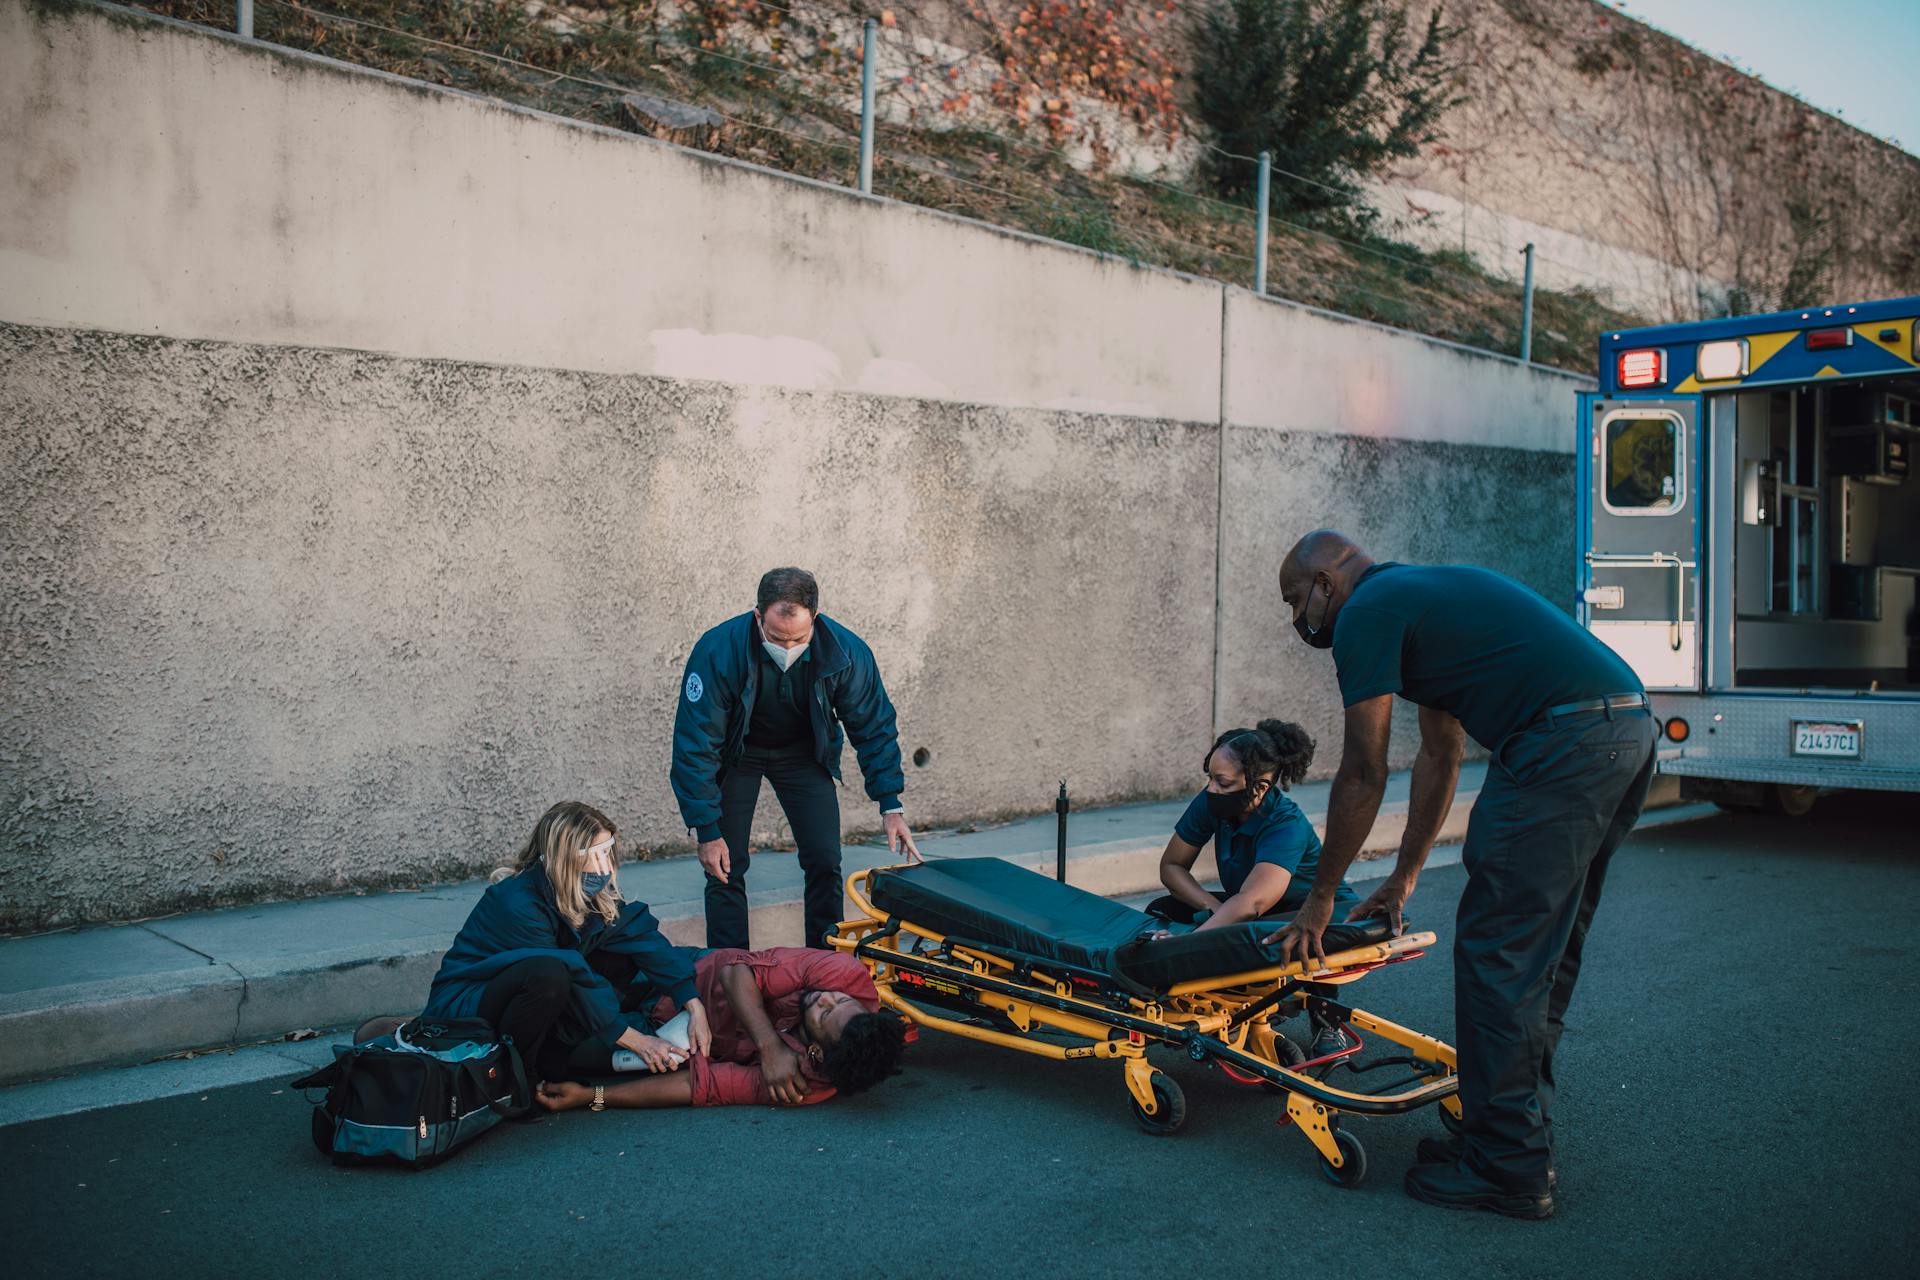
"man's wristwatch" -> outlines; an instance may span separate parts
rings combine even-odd
[[[605,1095],[606,1085],[601,1084],[594,1086],[594,1095],[589,1110],[597,1112],[602,1111],[606,1108]]]

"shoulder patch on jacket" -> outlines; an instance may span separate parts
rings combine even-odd
[[[698,703],[704,695],[704,684],[698,672],[688,672],[685,683],[685,698],[690,703]]]

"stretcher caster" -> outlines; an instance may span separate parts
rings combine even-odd
[[[1365,1178],[1367,1171],[1367,1160],[1364,1148],[1360,1140],[1347,1130],[1335,1128],[1331,1133],[1344,1161],[1337,1169],[1324,1156],[1320,1157],[1321,1171],[1328,1181],[1338,1186],[1349,1189],[1359,1186]]]
[[[1142,1108],[1138,1100],[1130,1096],[1129,1100],[1136,1122],[1144,1132],[1156,1136],[1167,1136],[1176,1132],[1184,1122],[1186,1111],[1184,1094],[1180,1086],[1163,1072],[1155,1071],[1148,1077],[1156,1109],[1151,1115]]]
[[[1442,1105],[1437,1108],[1442,1126],[1450,1135],[1458,1136],[1462,1134],[1464,1127],[1464,1122],[1462,1118],[1457,1116],[1446,1105]]]

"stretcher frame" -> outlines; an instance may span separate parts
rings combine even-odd
[[[1413,933],[1331,954],[1312,972],[1302,962],[1177,984],[1164,992],[1146,992],[1119,978],[1109,983],[1078,969],[933,931],[874,907],[868,889],[872,870],[849,874],[845,889],[858,914],[839,924],[830,944],[859,958],[869,969],[881,1002],[914,1024],[1054,1060],[1119,1059],[1137,1123],[1152,1135],[1172,1135],[1185,1119],[1185,1098],[1176,1081],[1147,1061],[1147,1048],[1157,1044],[1181,1050],[1195,1063],[1216,1066],[1236,1081],[1285,1096],[1285,1110],[1276,1123],[1298,1127],[1318,1153],[1324,1175],[1338,1186],[1356,1187],[1366,1175],[1366,1156],[1359,1139],[1339,1124],[1341,1115],[1399,1115],[1438,1103],[1447,1129],[1456,1130],[1461,1116],[1455,1049],[1439,1040],[1331,999],[1329,993],[1378,967],[1418,957],[1437,940],[1432,932]],[[1342,1027],[1345,1050],[1293,1066],[1283,1065],[1266,1014],[1293,999],[1312,1002]],[[1339,1066],[1357,1072],[1400,1063],[1414,1074],[1373,1093],[1330,1084],[1326,1077]],[[1403,1048],[1407,1053],[1359,1068],[1352,1061],[1365,1045],[1359,1031]],[[951,1007],[969,1000],[980,1012],[959,1013]],[[1086,1043],[1060,1044],[1039,1036],[1067,1036]],[[915,999],[945,1005],[941,1013]]]

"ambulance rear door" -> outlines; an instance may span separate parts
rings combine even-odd
[[[1579,464],[1580,520],[1583,544],[1579,617],[1593,634],[1623,656],[1650,690],[1698,690],[1701,683],[1699,635],[1702,486],[1699,481],[1698,398],[1623,398],[1581,395]]]

